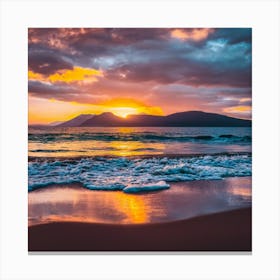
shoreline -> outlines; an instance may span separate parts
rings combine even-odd
[[[41,191],[42,190],[50,189],[59,187],[60,188],[81,189],[85,190],[103,192],[118,191],[122,192],[122,189],[113,190],[105,189],[95,189],[93,190],[86,187],[85,187],[83,183],[76,181],[78,182],[60,183],[52,183],[35,188],[31,190],[28,190],[28,193],[32,193]],[[252,176],[245,175],[243,176],[236,176],[226,177],[219,179],[202,179],[198,180],[180,181],[168,181],[168,184],[170,184],[170,188],[175,185],[192,184],[192,182],[200,182],[217,181],[221,181],[229,179],[248,178],[252,178]],[[166,190],[164,189],[160,189],[158,190],[149,190],[132,193],[132,194],[137,195],[145,194],[150,193],[155,193],[160,192]]]
[[[198,217],[170,222],[143,224],[109,224],[78,222],[53,222],[45,224],[36,225],[28,227],[28,252],[51,251],[252,251],[251,225],[252,221],[251,211],[251,207],[245,208],[198,216]]]

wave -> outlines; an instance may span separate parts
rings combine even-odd
[[[30,150],[30,152],[46,153],[52,153],[57,152],[55,153],[60,152],[67,152],[70,150],[64,149],[51,150],[49,149],[33,149],[35,150]]]
[[[229,143],[235,143],[239,142],[246,143],[250,143],[252,140],[250,135],[243,136],[238,136],[230,134],[224,134],[216,136],[210,135],[205,135],[189,136],[177,134],[173,135],[169,134],[137,133],[130,134],[118,133],[113,134],[111,133],[81,133],[73,134],[55,133],[33,134],[32,133],[28,135],[29,141],[45,143],[54,142],[82,141],[102,141],[106,142],[119,141],[126,141],[153,142],[206,142]]]
[[[65,160],[60,159],[52,160],[34,160],[29,162],[28,171],[29,191],[55,184],[81,183],[86,188],[92,190],[121,190],[125,192],[133,192],[155,190],[169,188],[168,182],[181,181],[204,180],[222,179],[228,177],[234,177],[251,176],[252,159],[251,154],[247,154],[235,155],[228,154],[220,155],[206,155],[186,157],[153,157],[147,158],[139,157],[135,158],[109,157],[102,157],[71,159]]]

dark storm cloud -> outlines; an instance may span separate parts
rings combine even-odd
[[[33,72],[48,75],[52,74],[58,71],[58,70],[67,69],[72,69],[73,67],[71,63],[66,61],[65,60],[59,53],[56,53],[52,51],[38,51],[34,50],[29,52],[28,60],[28,64],[29,70],[32,70]]]
[[[55,93],[56,94],[74,93],[78,91],[77,90],[76,88],[68,85],[62,84],[58,84],[54,85],[50,83],[46,83],[37,81],[32,81],[32,80],[28,82],[28,91],[33,94],[36,95],[45,95],[49,97],[49,95],[52,95],[52,97],[55,97]]]
[[[100,89],[100,86],[93,87],[89,85],[83,88],[81,88],[78,84],[72,85],[67,84],[63,83],[52,84],[47,82],[42,82],[31,80],[28,83],[28,91],[31,96],[35,97],[48,99],[52,99],[69,102],[88,103],[92,104],[93,103],[98,102],[109,99],[111,97],[105,94],[109,93]]]
[[[252,41],[252,32],[251,28],[223,28],[221,29],[216,29],[216,32],[210,34],[209,38],[210,40],[215,39],[221,38],[225,40],[230,44],[237,44],[242,42],[247,43],[250,45]]]
[[[249,67],[244,69],[237,67],[230,67],[229,65],[215,64],[209,64],[193,61],[189,59],[177,59],[179,60],[171,59],[173,60],[159,61],[151,63],[142,63],[131,65],[125,65],[109,71],[108,75],[113,78],[119,78],[124,73],[127,79],[138,82],[149,81],[155,81],[162,84],[179,83],[195,86],[213,86],[222,85],[241,87],[251,87],[251,71]]]
[[[29,31],[30,37],[30,45],[42,44],[47,48],[58,51],[61,58],[58,58],[54,52],[39,54],[30,49],[30,57],[35,56],[34,60],[30,59],[30,66],[42,72],[49,69],[42,67],[48,59],[50,62],[50,69],[58,67],[70,68],[69,61],[65,61],[66,56],[71,59],[73,64],[88,67],[98,67],[117,71],[119,67],[131,67],[131,71],[135,71],[139,68],[139,79],[142,74],[142,69],[146,70],[155,62],[159,68],[157,70],[159,75],[167,77],[165,82],[174,81],[174,73],[169,77],[167,73],[161,73],[166,69],[174,68],[172,72],[174,72],[180,67],[181,71],[178,75],[190,75],[199,82],[203,81],[203,77],[207,71],[203,70],[199,74],[198,69],[208,67],[210,71],[214,71],[218,74],[225,71],[225,68],[218,72],[216,62],[223,63],[223,68],[229,59],[224,56],[230,56],[231,63],[227,65],[227,68],[240,68],[233,64],[239,63],[242,64],[242,55],[250,56],[251,50],[250,45],[251,29],[216,29],[215,32],[210,33],[208,39],[204,39],[196,42],[191,40],[187,41],[171,38],[171,29],[147,28],[108,28],[106,29],[32,29]],[[229,76],[229,80],[233,75],[231,69],[226,69]],[[42,56],[38,62],[39,66],[35,67],[37,56]],[[224,50],[218,50],[222,44],[225,44]],[[198,61],[203,55],[207,60]],[[250,79],[246,73],[244,79]],[[161,62],[166,68],[161,68]],[[133,78],[138,74],[133,73]],[[233,53],[238,51],[239,49],[241,53]],[[212,78],[214,84],[217,81]],[[187,60],[185,56],[189,56]]]
[[[246,98],[251,96],[251,29],[245,28],[233,28],[215,29],[204,37],[198,40],[190,37],[182,38],[171,36],[172,28],[124,28],[70,29],[48,29],[29,29],[29,69],[36,73],[48,75],[63,69],[71,69],[75,66],[86,67],[104,70],[104,78],[90,89],[81,86],[73,88],[68,85],[46,84],[31,82],[30,92],[37,95],[48,96],[56,94],[64,100],[73,100],[73,96],[79,91],[78,100],[82,99],[83,95],[87,95],[86,100],[90,100],[89,94],[97,94],[94,87],[105,88],[108,83],[124,86],[126,84],[139,84],[149,92],[153,92],[152,88],[146,87],[158,85],[161,90],[157,91],[158,98],[167,98],[167,93],[172,96],[171,85],[189,86],[193,88],[193,99],[210,102],[217,102],[217,98],[231,105],[237,101],[225,101],[224,97]],[[185,91],[175,92],[179,96],[189,96],[190,89]],[[179,29],[191,35],[192,29]],[[118,85],[114,91],[119,92]]]
[[[40,44],[48,47],[51,49],[64,49],[65,53],[73,52],[77,55],[90,55],[95,57],[101,55],[115,54],[114,48],[122,47],[126,46],[147,40],[158,40],[163,39],[169,36],[169,29],[151,28],[107,28],[83,28],[79,29],[73,28],[64,28],[60,29],[52,28],[37,28],[33,29],[29,29],[29,44]]]
[[[244,101],[240,101],[239,104],[239,105],[246,106],[251,106],[252,104],[252,100],[248,100]]]
[[[103,98],[102,96],[100,97],[96,95],[90,94],[88,92],[81,90],[81,89],[74,86],[70,86],[65,84],[57,84],[55,85],[47,83],[35,81],[29,81],[28,86],[28,90],[30,95],[34,97],[36,97],[48,99],[53,99],[61,101],[75,101],[75,103],[78,99],[80,103],[86,103],[95,102],[95,101]]]
[[[139,82],[142,81],[156,81],[163,84],[178,83],[178,82],[195,86],[204,85],[211,86],[222,85],[227,85],[241,87],[251,87],[251,44],[246,42],[248,38],[243,35],[234,39],[229,43],[228,39],[229,35],[225,32],[221,32],[222,34],[210,40],[205,40],[197,46],[195,42],[182,42],[181,40],[151,41],[143,41],[135,46],[131,53],[133,53],[133,58],[125,60],[125,58],[129,58],[129,54],[121,58],[123,63],[117,63],[118,56],[115,56],[115,66],[108,71],[108,76],[117,79],[125,74],[127,79]]]

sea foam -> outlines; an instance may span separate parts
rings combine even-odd
[[[123,191],[126,193],[135,193],[145,191],[151,191],[167,189],[169,188],[169,184],[168,184],[164,181],[159,181],[161,182],[154,183],[135,185],[131,185],[124,188]]]
[[[232,177],[251,176],[251,154],[243,155],[213,155],[169,158],[167,157],[133,158],[117,157],[119,158],[99,157],[65,160],[48,160],[42,161],[42,159],[29,162],[28,170],[29,174],[28,178],[29,182],[28,190],[31,191],[35,189],[45,187],[52,184],[57,184],[80,183],[86,188],[92,190],[121,190],[127,193],[145,191],[150,191],[169,188],[168,182],[181,181],[206,180],[221,179],[227,177]]]

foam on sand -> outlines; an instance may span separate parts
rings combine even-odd
[[[128,186],[123,189],[123,192],[128,193],[134,193],[146,191],[151,191],[167,189],[169,188],[169,184],[168,184],[164,181],[158,181],[160,182],[147,184],[141,185],[132,185]]]

